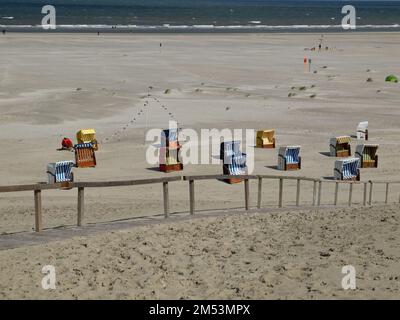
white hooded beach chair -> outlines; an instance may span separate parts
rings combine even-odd
[[[72,167],[74,166],[74,162],[72,161],[61,161],[59,162],[53,163],[49,163],[47,166],[48,182],[50,184],[66,182],[73,182],[73,178]]]
[[[360,180],[359,159],[357,158],[347,158],[349,159],[347,159],[335,160],[334,177],[337,180],[343,180],[358,181]]]
[[[341,136],[337,137],[334,137],[330,139],[330,155],[333,157],[347,157],[351,156],[351,147],[350,143],[351,141],[351,137],[349,136]]]
[[[360,168],[377,168],[378,166],[378,159],[377,150],[379,146],[378,144],[362,144],[364,145],[359,145],[356,147],[356,151],[355,156],[359,159],[360,163]]]
[[[357,129],[357,139],[360,140],[368,140],[368,125],[369,125],[368,121],[364,121],[359,123]]]
[[[297,170],[301,169],[301,157],[299,156],[301,147],[299,146],[284,146],[286,147],[281,147],[279,148],[278,159],[278,169],[281,170],[285,171],[292,170]]]

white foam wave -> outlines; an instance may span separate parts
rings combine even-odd
[[[57,29],[73,29],[77,30],[94,29],[106,30],[117,29],[148,30],[152,30],[156,29],[165,30],[183,29],[217,30],[303,30],[326,29],[341,29],[342,25],[266,25],[261,24],[241,25],[172,25],[168,24],[160,25],[117,25],[95,24],[97,25],[80,24],[68,25],[65,24],[61,25],[57,25]],[[400,24],[383,25],[357,25],[357,29],[393,29],[400,28]],[[42,25],[7,25],[1,24],[0,28],[25,29],[42,29]]]

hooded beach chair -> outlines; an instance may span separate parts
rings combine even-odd
[[[74,179],[72,171],[72,167],[74,166],[74,162],[72,161],[61,161],[59,162],[53,163],[49,163],[47,166],[48,182],[49,184],[60,183],[64,183],[73,182]]]
[[[379,146],[378,144],[362,144],[364,145],[359,145],[356,147],[356,151],[355,156],[359,159],[360,163],[360,168],[377,168],[378,166],[378,159],[377,150]]]
[[[347,158],[349,159],[336,160],[335,163],[334,174],[334,178],[337,180],[341,180],[360,181],[359,159],[357,158]]]
[[[275,130],[265,130],[263,131],[257,131],[256,140],[256,147],[261,148],[275,148]]]
[[[292,170],[297,170],[301,169],[301,157],[299,156],[301,147],[299,146],[284,146],[286,147],[281,147],[279,148],[278,159],[278,169],[281,170],[285,171]]]
[[[341,136],[337,137],[334,137],[330,139],[330,155],[334,157],[347,157],[351,156],[351,147],[350,143],[351,141],[351,137],[349,136]]]
[[[96,152],[98,149],[98,144],[96,138],[96,133],[94,129],[83,129],[77,132],[77,138],[78,144],[82,144],[91,143],[93,146],[93,148]]]
[[[247,173],[246,154],[242,153],[240,149],[240,141],[230,141],[228,142],[222,142],[220,146],[220,158],[223,162],[223,175],[246,175]],[[224,181],[231,184],[236,183],[242,182],[244,179],[229,178],[231,179],[225,179]]]
[[[161,132],[161,147],[159,151],[159,165],[160,171],[166,172],[179,171],[183,170],[183,164],[180,158],[180,152],[181,146],[178,139],[178,133],[179,135],[178,129],[166,129]]]
[[[368,125],[369,125],[368,121],[364,121],[366,122],[361,122],[358,124],[357,131],[357,139],[360,140],[368,140]]]
[[[82,143],[74,146],[75,153],[76,167],[81,168],[95,167],[96,165],[96,160],[95,151],[92,143]]]

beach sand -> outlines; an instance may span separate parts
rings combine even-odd
[[[152,142],[145,142],[145,133],[152,128],[167,128],[169,120],[176,119],[182,128],[205,129],[276,129],[277,145],[301,145],[302,170],[295,172],[276,171],[277,150],[255,150],[255,174],[265,174],[332,178],[334,158],[328,157],[330,136],[355,135],[359,121],[369,121],[370,142],[379,144],[379,169],[361,169],[361,180],[399,180],[400,84],[384,82],[386,76],[398,72],[399,33],[354,33],[328,34],[324,36],[328,51],[314,52],[304,50],[318,44],[319,34],[101,34],[38,34],[8,33],[0,38],[0,185],[28,184],[46,181],[46,165],[50,162],[75,159],[73,153],[56,151],[64,135],[74,139],[76,132],[83,128],[95,128],[100,145],[97,155],[97,169],[75,169],[75,181],[125,180],[168,176],[146,162],[145,153]],[[398,282],[391,281],[398,258],[392,250],[396,245],[396,224],[380,222],[379,217],[390,214],[389,220],[397,221],[398,206],[385,210],[377,209],[361,210],[248,217],[240,216],[152,228],[119,233],[39,247],[1,252],[1,294],[5,297],[46,297],[191,298],[380,297],[398,297]],[[163,212],[162,185],[118,188],[87,189],[85,195],[85,224],[159,214]],[[33,192],[0,194],[0,233],[31,231],[34,225]],[[196,181],[196,211],[243,208],[243,185],[227,185],[217,181]],[[76,190],[64,191],[43,191],[43,221],[46,228],[76,224]],[[39,290],[40,266],[59,262],[59,292],[49,293]],[[188,185],[184,182],[170,183],[170,210],[174,213],[188,212],[189,208]],[[356,265],[360,272],[360,291],[344,292],[340,287],[340,267],[347,263]],[[263,207],[277,206],[277,181],[264,181]],[[185,165],[184,175],[223,173],[221,165]],[[285,183],[285,206],[294,205],[296,181]],[[302,186],[301,204],[312,204],[312,185],[312,181]],[[334,184],[323,184],[322,204],[333,203]],[[374,203],[385,201],[384,184],[374,186]],[[388,202],[399,202],[400,186],[392,185]],[[356,205],[362,203],[362,185],[355,185],[353,201]],[[342,186],[339,195],[339,204],[347,204],[348,186]],[[256,181],[250,183],[252,208],[256,205]],[[303,57],[312,58],[311,73],[304,72]],[[320,257],[319,252],[334,249],[330,257]],[[132,265],[125,254],[125,246],[135,261]],[[232,246],[238,246],[238,254],[232,254]],[[149,92],[161,102],[147,98]],[[352,151],[358,142],[352,140]]]
[[[0,298],[7,299],[178,299],[382,299],[400,299],[400,287],[399,206],[387,206],[364,209],[316,209],[311,211],[234,214],[217,217],[192,219],[184,222],[172,222],[97,235],[89,238],[80,238],[39,246],[0,251]],[[56,272],[56,289],[47,291],[41,288],[42,275],[41,270],[44,265],[54,265]],[[342,266],[353,265],[356,271],[356,290],[343,290],[342,285]]]
[[[64,135],[73,139],[80,128],[94,127],[101,145],[97,156],[98,168],[74,170],[76,181],[132,179],[166,176],[146,162],[145,153],[151,142],[144,143],[146,128],[166,128],[172,115],[182,127],[196,129],[276,129],[277,145],[302,145],[303,170],[284,174],[332,178],[334,159],[323,154],[329,150],[329,137],[340,135],[355,135],[357,123],[364,120],[370,121],[370,143],[379,143],[379,169],[361,171],[361,179],[399,179],[398,155],[400,151],[399,136],[400,131],[398,102],[400,98],[399,84],[383,82],[387,74],[395,73],[400,51],[397,33],[349,33],[325,35],[325,43],[332,49],[318,53],[303,50],[316,45],[321,34],[192,34],[188,35],[156,34],[105,34],[100,36],[87,34],[11,34],[0,37],[0,103],[1,149],[0,185],[26,184],[46,181],[46,165],[50,162],[74,159],[73,153],[56,151]],[[86,195],[86,219],[91,222],[162,213],[162,186],[89,190]],[[0,232],[27,231],[33,227],[31,193],[0,194]],[[45,213],[44,222],[47,227],[76,223],[76,195],[75,191],[45,191],[43,202]],[[242,191],[242,186],[225,186],[218,182],[200,182],[198,187],[201,193],[197,203],[199,209],[234,208],[243,206],[243,199],[236,194]],[[276,168],[278,151],[255,149],[255,174],[282,174]],[[172,212],[188,211],[187,184],[179,183],[170,191]],[[222,172],[221,165],[186,165],[184,174],[216,174]],[[276,182],[266,183],[265,205],[276,203]],[[312,58],[312,73],[304,73],[303,57]],[[312,185],[306,185],[301,200],[309,203]],[[152,94],[168,108],[166,112],[156,101],[146,98],[150,85]],[[376,186],[377,201],[384,199],[384,186]],[[332,187],[324,193],[323,202],[332,203]],[[400,188],[391,192],[389,201],[397,201]],[[357,191],[354,201],[361,201]],[[353,152],[358,141],[353,140]],[[289,92],[297,95],[288,98]]]

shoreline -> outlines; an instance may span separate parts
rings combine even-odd
[[[304,31],[303,30],[295,31],[291,30],[286,32],[279,30],[274,31],[268,30],[264,31],[260,30],[201,30],[164,30],[112,30],[108,29],[76,30],[71,33],[71,29],[57,30],[49,32],[48,30],[33,30],[31,31],[27,30],[9,29],[3,28],[7,33],[20,34],[74,34],[97,34],[97,32],[104,34],[142,34],[146,35],[151,34],[151,35],[156,34],[179,35],[181,34],[185,35],[208,34],[227,35],[242,34],[266,34],[277,35],[281,34],[286,35],[297,34],[301,35],[324,34],[336,35],[363,34],[387,34],[400,33],[400,27],[395,30],[386,29],[379,31],[376,29],[369,30],[347,31],[327,30],[327,29]]]

